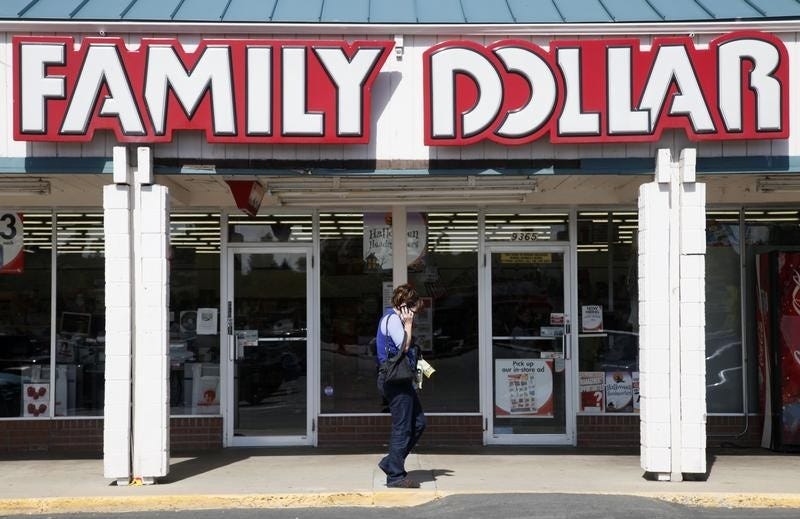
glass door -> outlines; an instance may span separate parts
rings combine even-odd
[[[309,385],[308,366],[310,338],[308,325],[311,321],[311,246],[272,247],[230,247],[227,258],[228,286],[227,318],[228,348],[227,408],[225,425],[227,444],[235,446],[312,444],[312,415],[309,408]]]
[[[526,444],[571,444],[573,437],[571,421],[572,406],[569,323],[569,288],[568,247],[554,246],[500,247],[487,248],[485,306],[488,316],[483,334],[489,347],[485,350],[487,388],[484,407],[487,411],[487,443]]]

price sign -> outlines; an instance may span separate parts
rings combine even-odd
[[[10,212],[0,210],[0,273],[22,273],[24,265],[23,245],[24,241],[23,224],[23,217],[21,213]]]

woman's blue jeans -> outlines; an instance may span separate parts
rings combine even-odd
[[[411,383],[393,384],[394,383],[384,384],[383,375],[378,376],[378,386],[381,393],[388,402],[392,420],[388,454],[380,461],[379,466],[387,475],[387,486],[408,476],[404,466],[406,458],[418,441],[426,427],[426,418],[424,414],[416,391]]]

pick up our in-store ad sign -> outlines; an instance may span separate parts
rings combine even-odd
[[[0,209],[0,274],[16,273],[23,273],[24,265],[23,243],[24,239],[23,224],[23,215],[19,213]]]
[[[430,146],[463,146],[487,140],[510,145],[530,143],[547,135],[552,143],[656,142],[665,129],[682,129],[690,140],[780,139],[789,137],[789,62],[786,46],[774,35],[752,31],[724,34],[701,47],[688,37],[656,37],[650,44],[634,38],[551,41],[547,49],[522,39],[501,40],[487,45],[465,40],[445,41],[423,51],[421,64],[407,58],[400,66],[400,83],[419,77],[409,71],[421,65],[423,82],[404,88],[418,104],[403,108],[424,115],[424,134],[408,137]],[[110,130],[120,142],[169,142],[178,130],[202,130],[210,143],[287,143],[362,144],[370,141],[372,88],[395,42],[389,41],[206,39],[188,48],[175,39],[143,39],[136,48],[129,48],[121,38],[85,38],[78,45],[72,37],[18,36],[13,37],[14,139],[36,141],[90,141],[97,130]],[[390,105],[393,89],[383,89],[381,102]]]

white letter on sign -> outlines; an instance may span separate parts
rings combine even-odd
[[[565,79],[565,98],[564,107],[558,121],[558,136],[581,135],[600,135],[600,119],[598,113],[584,113],[581,106],[582,92],[580,69],[580,48],[558,48],[557,53],[557,60]]]
[[[671,84],[675,82],[678,89],[673,99],[668,115],[688,115],[694,131],[698,133],[713,132],[715,128],[704,97],[685,47],[680,45],[659,46],[657,55],[650,72],[640,105],[641,109],[650,110],[650,133],[655,129]]]
[[[502,137],[511,138],[517,138],[532,134],[545,124],[555,108],[557,90],[555,77],[548,64],[538,55],[526,49],[515,47],[506,47],[495,50],[495,54],[499,57],[509,72],[516,72],[523,76],[531,87],[531,97],[525,106],[514,112],[510,112],[496,133]]]
[[[64,134],[86,134],[101,88],[105,84],[108,90],[108,96],[103,100],[100,111],[101,116],[118,116],[124,135],[143,135],[145,131],[131,88],[129,80],[124,68],[116,45],[100,44],[91,44],[88,50],[60,132]]]
[[[608,47],[607,52],[607,74],[608,118],[609,134],[646,134],[648,130],[648,112],[632,109],[632,68],[631,57],[632,49],[628,47]]]
[[[50,98],[65,98],[65,81],[63,77],[51,77],[46,75],[46,65],[65,65],[65,46],[61,44],[28,44],[22,43],[20,51],[20,76],[21,132],[26,133],[46,133],[47,117],[46,100]]]
[[[462,138],[472,137],[480,133],[492,124],[497,117],[502,103],[503,96],[502,81],[494,66],[486,57],[472,49],[454,47],[435,52],[431,58],[431,68],[430,79],[431,83],[432,129],[433,138],[456,138],[456,74],[462,73],[470,77],[476,84],[478,91],[477,103],[470,109],[462,114]]]
[[[152,45],[148,48],[148,68],[146,72],[145,97],[156,135],[166,134],[168,88],[172,89],[188,118],[192,117],[199,104],[209,89],[211,89],[214,135],[232,135],[236,134],[233,100],[230,53],[229,46],[207,46],[191,72],[187,71],[172,46]]]
[[[272,93],[271,82],[272,56],[270,47],[252,47],[247,49],[247,135],[271,135],[272,127],[271,123],[272,115]]]
[[[282,131],[282,135],[322,136],[324,132],[324,116],[320,113],[308,113],[306,104],[308,89],[306,48],[295,48],[282,49]]]
[[[741,86],[742,60],[748,59],[754,63],[748,84],[757,92],[756,125],[758,131],[781,131],[781,86],[779,81],[771,75],[778,67],[780,60],[778,49],[770,43],[755,39],[730,40],[720,45],[718,49],[719,56],[718,60],[719,106],[726,127],[730,132],[742,131],[742,97]]]
[[[363,87],[382,52],[382,49],[359,49],[349,62],[342,48],[315,48],[314,50],[326,72],[337,87],[337,136],[359,136],[363,134],[362,122],[363,118]]]

